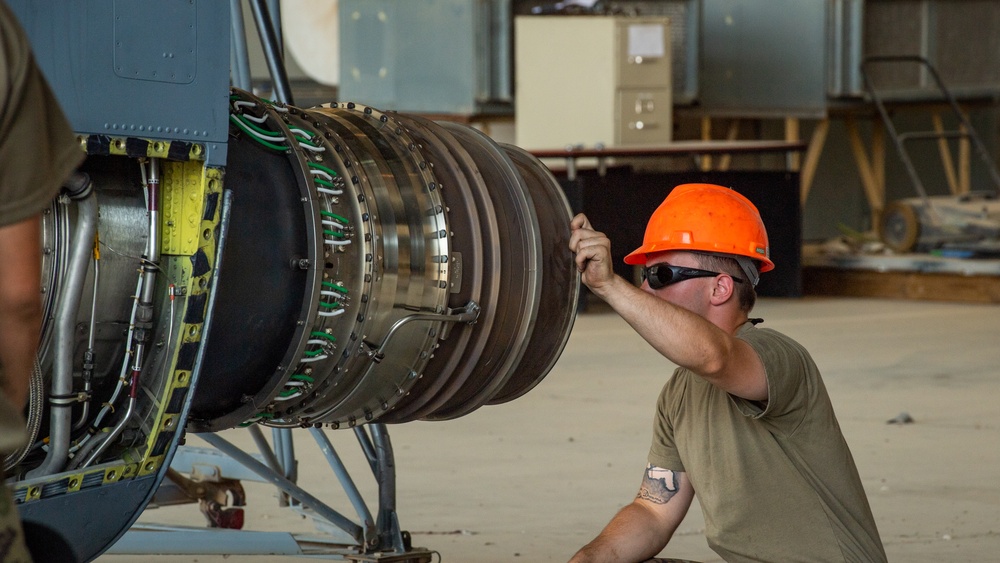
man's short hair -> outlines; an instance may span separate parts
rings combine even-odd
[[[701,268],[727,274],[735,278],[741,279],[744,283],[735,283],[735,292],[738,298],[739,307],[743,312],[748,313],[753,309],[756,301],[756,292],[753,283],[749,280],[736,259],[730,255],[711,253],[695,252]]]

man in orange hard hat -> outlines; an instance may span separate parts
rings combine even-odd
[[[577,553],[571,561],[645,561],[662,551],[688,510],[696,491],[704,514],[708,545],[726,561],[884,561],[886,557],[861,481],[817,368],[804,347],[775,331],[754,326],[761,320],[749,318],[759,273],[773,270],[765,228],[753,203],[731,189],[709,184],[687,184],[676,187],[650,217],[642,246],[624,258],[626,263],[643,267],[643,284],[638,288],[612,272],[610,241],[581,214],[572,219],[570,244],[585,286],[615,309],[656,350],[678,366],[659,397],[648,462],[637,497],[611,520],[599,536]]]

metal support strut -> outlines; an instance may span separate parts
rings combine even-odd
[[[378,509],[374,518],[343,462],[325,432],[320,428],[309,429],[355,512],[356,520],[342,514],[300,486],[294,468],[296,459],[287,459],[292,449],[293,434],[291,429],[280,429],[281,433],[272,435],[273,446],[268,444],[258,426],[248,428],[260,454],[251,454],[216,433],[197,434],[213,448],[183,447],[178,450],[170,470],[176,474],[191,474],[194,479],[201,468],[210,467],[220,482],[251,480],[272,484],[283,493],[283,506],[310,517],[321,534],[300,534],[212,528],[198,528],[144,524],[134,525],[109,552],[120,554],[181,554],[226,555],[271,554],[336,560],[426,563],[431,560],[432,551],[410,547],[408,535],[400,529],[396,508],[395,465],[391,443],[385,424],[375,423],[353,429],[378,486]],[[210,484],[202,488],[209,490],[219,487]]]

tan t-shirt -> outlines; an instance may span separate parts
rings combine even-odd
[[[0,2],[0,125],[0,226],[16,223],[38,213],[52,201],[64,181],[84,157],[70,126],[43,76],[34,61],[27,40],[7,6]]]
[[[852,456],[841,431],[819,372],[805,348],[774,330],[757,328],[747,322],[736,335],[750,344],[762,359],[767,374],[769,397],[766,406],[727,394],[686,369],[678,369],[666,384],[659,398],[648,462],[657,467],[686,472],[703,510],[709,546],[727,561],[827,561],[876,562],[887,559]]]
[[[62,183],[85,156],[49,87],[31,55],[29,43],[6,4],[0,1],[0,226],[14,224],[41,212],[56,196]],[[5,400],[0,402],[0,452],[7,453],[20,446],[24,426],[19,413]],[[4,372],[0,365],[0,378]]]

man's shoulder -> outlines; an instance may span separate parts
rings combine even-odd
[[[770,378],[785,375],[790,375],[793,382],[800,380],[797,374],[803,373],[819,375],[812,356],[806,347],[793,338],[776,329],[759,327],[742,327],[736,336],[749,344],[758,355],[765,366]]]
[[[736,336],[741,339],[753,343],[755,342],[776,344],[781,343],[798,348],[804,348],[800,343],[790,336],[773,328],[760,326],[749,321],[741,326],[737,331]]]

